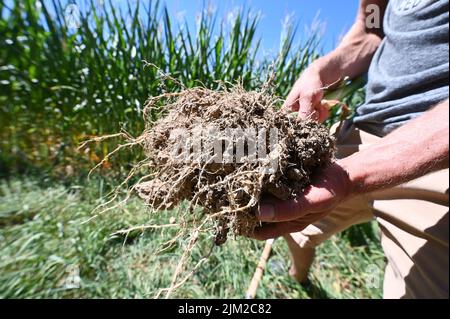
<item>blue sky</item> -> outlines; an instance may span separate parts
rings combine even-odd
[[[259,36],[262,40],[262,48],[267,51],[277,50],[279,43],[282,30],[282,23],[287,15],[291,15],[292,21],[299,23],[299,36],[305,33],[305,27],[310,26],[320,20],[320,25],[323,30],[323,50],[326,52],[332,49],[336,44],[340,36],[344,34],[353,23],[357,11],[359,0],[247,0],[165,0],[171,14],[180,16],[188,20],[189,24],[194,23],[196,14],[201,11],[205,3],[216,10],[220,18],[226,19],[227,15],[236,8],[241,7],[250,8],[255,12],[260,12],[261,16],[261,20],[259,26]]]
[[[251,9],[252,13],[260,13],[261,19],[259,24],[257,37],[261,38],[262,51],[269,53],[278,51],[280,38],[286,16],[290,16],[291,21],[298,24],[298,41],[306,33],[305,29],[314,25],[322,31],[322,48],[324,53],[333,49],[341,36],[349,29],[353,22],[358,8],[359,0],[234,0],[161,0],[161,4],[166,4],[171,15],[181,20],[186,19],[191,30],[194,30],[196,17],[203,8],[212,8],[220,20],[226,20],[229,14],[239,8]],[[68,3],[76,3],[82,11],[88,0],[60,0],[64,6]],[[136,0],[110,0],[118,7],[127,8],[127,1],[135,4]],[[103,3],[109,0],[94,0],[98,4]],[[52,0],[43,0],[50,5]],[[142,0],[144,4],[149,0]],[[14,1],[7,0],[7,3]]]

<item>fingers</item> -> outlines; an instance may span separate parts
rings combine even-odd
[[[258,216],[259,220],[265,222],[280,222],[294,220],[300,217],[307,212],[310,208],[310,204],[304,194],[296,198],[282,201],[270,198],[265,200],[261,202],[259,209]]]
[[[323,94],[321,90],[319,90],[312,92],[307,92],[303,94],[299,93],[297,90],[293,90],[288,96],[283,106],[293,112],[298,112],[298,117],[301,119],[311,119],[317,121],[321,121],[329,116],[327,110],[321,110],[320,104]]]
[[[288,234],[293,233],[299,232],[303,230],[308,226],[319,220],[328,214],[331,211],[324,211],[319,213],[311,213],[306,215],[300,219],[285,222],[273,223],[265,223],[261,226],[256,228],[251,236],[253,238],[260,240],[265,240],[270,238],[274,238]]]
[[[315,177],[315,182],[310,186],[300,195],[293,199],[283,201],[272,197],[262,199],[258,212],[258,217],[260,221],[264,222],[262,226],[256,229],[252,237],[259,239],[273,238],[288,233],[300,231],[310,224],[320,219],[331,211],[341,202],[350,196],[351,192],[351,182],[345,169],[336,163],[324,169],[319,175]]]
[[[251,237],[258,240],[264,240],[281,236],[288,233],[300,231],[307,227],[308,224],[302,222],[296,221],[289,221],[291,222],[275,223],[269,223],[255,229]]]
[[[291,91],[287,97],[282,107],[287,109],[291,111],[291,112],[295,112],[299,111],[299,93],[296,89],[295,86],[293,90],[291,90]]]
[[[304,120],[307,119],[311,119],[317,121],[319,117],[314,104],[314,97],[312,93],[308,93],[300,97],[300,103],[299,107],[298,116],[299,118]]]
[[[316,109],[317,101],[317,97],[309,93],[301,96],[297,94],[293,94],[297,92],[291,92],[284,103],[282,108],[286,108],[292,112],[298,112],[298,117],[301,119],[312,119],[316,121],[320,121],[320,112]]]
[[[305,94],[300,97],[300,102],[298,116],[302,119],[311,119],[316,121],[320,121],[322,116],[321,105],[321,101],[323,97],[323,93],[322,89],[316,89],[316,90],[309,92]]]
[[[329,208],[333,204],[335,195],[329,186],[322,187],[310,186],[300,195],[293,199],[283,201],[271,198],[267,198],[261,202],[258,213],[259,220],[265,222],[282,222],[291,221],[302,217],[310,213],[320,212]]]

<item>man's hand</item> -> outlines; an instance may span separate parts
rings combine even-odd
[[[336,206],[352,196],[392,187],[398,185],[440,169],[448,168],[449,162],[449,101],[446,100],[422,115],[399,128],[370,146],[336,162],[325,169],[314,178],[311,186],[295,199],[286,201],[282,201],[271,198],[262,199],[259,211],[259,219],[264,222],[262,226],[256,229],[253,237],[257,239],[273,238],[288,233],[300,231],[310,224],[320,219],[326,215]]]
[[[323,97],[323,91],[324,85],[319,73],[321,73],[319,63],[314,63],[306,69],[295,83],[286,100],[283,106],[293,112],[297,112],[300,119],[312,119],[321,122],[325,121],[329,116],[328,111],[325,107],[321,106],[321,101]]]
[[[353,79],[364,73],[368,70],[372,57],[380,43],[383,36],[382,29],[366,29],[367,6],[374,4],[378,6],[381,10],[382,16],[387,5],[387,0],[361,0],[356,19],[353,25],[337,48],[328,54],[316,60],[304,71],[296,82],[284,103],[284,107],[295,112],[298,111],[298,116],[303,119],[308,118],[321,122],[327,119],[329,115],[327,109],[320,103],[323,97],[323,89],[338,82],[346,77]]]
[[[336,162],[328,167],[315,177],[312,185],[307,188],[304,193],[292,200],[282,201],[275,198],[266,198],[260,203],[259,216],[260,221],[265,222],[262,226],[256,229],[253,237],[260,240],[277,237],[284,234],[294,232],[301,231],[310,224],[322,218],[329,213],[332,209],[351,195],[352,191],[351,182],[347,173],[344,168]]]

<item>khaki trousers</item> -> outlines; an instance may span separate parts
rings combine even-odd
[[[353,198],[341,204],[323,219],[307,227],[302,232],[290,234],[301,247],[315,247],[333,235],[355,224],[366,222],[375,218],[379,224],[381,231],[381,243],[387,259],[387,265],[385,271],[383,294],[384,298],[449,298],[449,170],[445,169],[424,176],[397,187]],[[338,138],[338,158],[343,158],[375,142],[381,138],[360,130],[348,123],[344,123]]]

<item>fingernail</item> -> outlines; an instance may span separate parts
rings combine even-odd
[[[272,221],[274,218],[275,214],[275,210],[273,205],[271,204],[265,203],[267,204],[262,204],[260,205],[259,216],[260,221]]]

